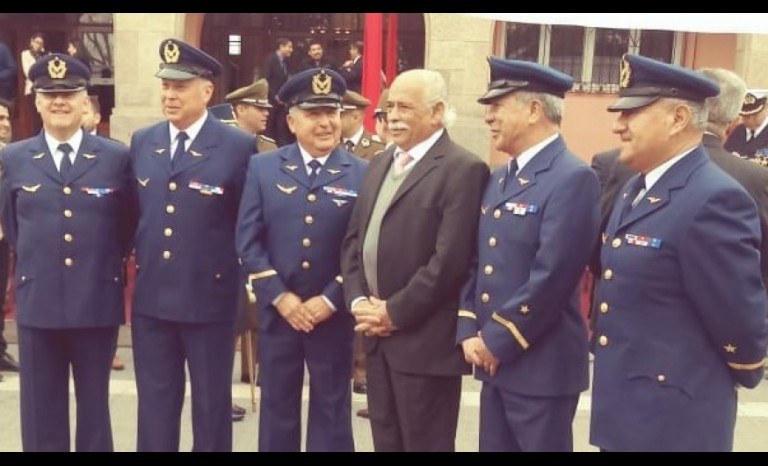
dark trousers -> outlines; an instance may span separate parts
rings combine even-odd
[[[188,368],[191,384],[193,451],[232,451],[231,393],[234,350],[234,327],[232,322],[194,323],[166,321],[134,313],[132,319],[133,352],[138,396],[138,451],[179,451],[181,413],[184,401],[186,379],[185,362]]]
[[[353,321],[350,317],[339,314],[322,323],[308,334],[296,331],[282,318],[271,325],[262,326],[260,338],[260,371],[261,393],[259,420],[259,451],[301,451],[301,409],[305,362],[309,377],[309,404],[306,435],[306,452],[349,452],[354,451],[351,415],[351,384]],[[264,312],[278,312],[271,307]]]
[[[113,451],[113,444],[109,406],[109,383],[113,348],[118,332],[118,327],[67,329],[42,329],[18,325],[19,359],[24,368],[20,373],[20,391],[22,443],[24,451],[70,451],[69,402],[69,373],[71,368],[74,381],[76,404],[76,418],[75,451]]]
[[[9,270],[9,256],[10,258],[8,241],[4,238],[0,242],[0,355],[6,352],[8,345],[4,335],[5,321],[4,309],[8,282]]]
[[[383,352],[377,349],[374,353],[367,353],[368,404],[375,451],[454,451],[461,392],[461,376],[432,376],[399,372],[393,369]]]
[[[556,397],[537,397],[518,394],[494,386],[484,382],[481,392],[479,443],[479,451],[484,452],[568,452],[573,451],[573,436],[572,425],[579,398],[578,394]]]

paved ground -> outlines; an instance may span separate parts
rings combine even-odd
[[[111,408],[116,451],[134,451],[136,440],[136,416],[137,406],[131,350],[127,345],[129,341],[127,329],[122,329],[118,354],[126,364],[126,371],[113,372],[111,387]],[[754,391],[741,391],[739,414],[736,431],[735,451],[768,451],[768,381]],[[0,424],[0,452],[21,450],[18,413],[19,409],[19,387],[17,374],[4,373],[5,379],[0,385],[0,412],[4,421]],[[465,377],[457,440],[457,451],[477,451],[479,384],[469,377]],[[257,451],[258,413],[249,412],[244,420],[234,424],[234,451]],[[588,442],[589,408],[589,392],[582,395],[574,423],[575,451],[597,451]],[[353,427],[357,451],[373,451],[369,424],[366,420],[354,416]],[[239,353],[232,387],[235,403],[250,408],[250,386],[239,382]],[[187,402],[183,415],[181,450],[191,449],[191,429]],[[365,396],[354,394],[353,399],[353,412],[365,406]],[[10,342],[15,342],[15,327],[11,324],[7,330]],[[305,386],[303,415],[306,416],[307,391]],[[17,348],[12,344],[10,350],[15,356]]]

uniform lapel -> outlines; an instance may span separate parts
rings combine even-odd
[[[346,175],[350,162],[347,155],[345,154],[337,147],[331,153],[312,185],[312,188],[319,186],[325,186]]]
[[[450,142],[447,131],[445,131],[419,162],[417,162],[405,178],[395,194],[388,209],[390,209],[409,191],[423,178],[430,172],[437,167],[441,160],[445,155]]]
[[[53,158],[45,141],[44,132],[41,131],[34,141],[34,143],[30,148],[33,167],[34,166],[58,184],[61,184],[61,179],[60,174],[54,163]]]
[[[66,183],[68,184],[80,178],[97,164],[99,159],[99,153],[101,148],[101,144],[97,138],[89,134],[84,132],[83,140],[73,166],[69,173]]]
[[[171,174],[170,143],[170,123],[166,123],[158,126],[151,138],[151,154],[148,156],[163,169],[167,174]]]
[[[685,186],[690,175],[693,171],[706,162],[708,158],[703,148],[699,147],[672,166],[644,195],[636,206],[627,212],[624,217],[619,219],[617,230],[621,230],[643,218],[659,210],[669,202],[672,191]],[[628,198],[628,191],[634,183],[628,182],[623,189],[619,202],[631,202]],[[619,211],[614,210],[614,214],[618,216]]]
[[[188,150],[180,160],[173,160],[171,170],[173,176],[208,160],[218,144],[219,134],[216,130],[216,125],[224,125],[219,121],[215,120],[210,112],[200,131],[192,142]]]
[[[546,146],[529,161],[515,176],[508,179],[496,202],[492,207],[496,207],[510,199],[519,196],[537,183],[537,179],[541,174],[549,169],[556,158],[565,151],[565,145],[561,136],[560,136]],[[502,171],[499,183],[503,183],[504,177],[506,173]]]
[[[281,157],[282,161],[281,166],[281,171],[297,182],[309,189],[311,185],[303,159],[299,148],[298,143],[294,143],[287,147],[289,149],[281,152]]]

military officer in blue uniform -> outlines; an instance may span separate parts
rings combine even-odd
[[[622,139],[620,160],[638,173],[620,191],[605,230],[601,252],[601,277],[595,293],[594,370],[590,432],[590,442],[607,451],[726,451],[732,449],[737,410],[737,387],[753,388],[761,381],[768,331],[765,320],[768,303],[760,270],[760,226],[755,204],[742,186],[711,162],[701,143],[707,120],[705,99],[719,94],[719,86],[702,74],[637,55],[626,55],[621,62],[619,99],[608,108],[618,114],[612,130]]]
[[[259,346],[261,391],[259,438],[259,451],[299,451],[301,436],[301,403],[305,361],[310,377],[309,413],[306,440],[306,451],[350,451],[354,449],[351,425],[351,376],[354,320],[344,303],[340,270],[340,248],[367,163],[339,148],[341,97],[347,88],[343,78],[333,70],[310,69],[293,76],[277,93],[289,109],[288,123],[298,142],[251,159],[238,219],[237,246],[242,263],[256,294],[260,328]]]
[[[238,296],[241,289],[234,239],[235,225],[249,156],[256,152],[255,138],[216,119],[206,109],[213,92],[213,80],[222,72],[220,63],[199,49],[175,39],[165,39],[160,44],[161,66],[156,75],[162,80],[162,106],[167,121],[136,131],[131,142],[131,157],[137,184],[140,217],[135,240],[137,272],[133,303],[132,332],[138,394],[138,450],[178,450],[180,421],[185,389],[185,362],[191,375],[193,451],[228,451],[232,449],[231,401],[234,325]]]
[[[113,451],[109,404],[109,378],[119,325],[124,323],[124,266],[135,224],[134,194],[127,147],[120,143],[86,133],[81,128],[81,120],[88,98],[86,91],[91,72],[81,62],[63,54],[52,54],[40,59],[30,68],[29,77],[34,84],[36,106],[43,122],[43,130],[38,136],[7,145],[0,156],[2,167],[2,228],[16,254],[16,297],[20,360],[22,364],[20,389],[22,446],[25,451],[70,451],[69,407],[69,372],[73,375],[77,408],[75,446],[76,451]]]
[[[599,227],[599,183],[591,169],[568,150],[560,133],[564,96],[572,87],[572,77],[536,63],[490,57],[491,83],[479,102],[487,106],[485,119],[492,132],[495,148],[510,155],[509,162],[495,171],[486,189],[481,207],[476,263],[463,290],[456,341],[461,344],[467,361],[475,365],[475,377],[483,382],[481,394],[479,447],[481,451],[571,451],[573,447],[572,426],[580,392],[588,388],[588,338],[585,323],[579,312],[578,283],[596,241]]]

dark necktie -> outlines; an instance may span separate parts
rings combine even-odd
[[[644,174],[640,174],[637,178],[634,179],[626,198],[623,200],[624,204],[621,215],[622,219],[637,205],[638,205],[646,189],[645,186]]]
[[[347,151],[351,153],[353,152],[355,145],[353,141],[349,139],[344,143]]]
[[[313,184],[319,172],[319,170],[322,166],[322,165],[319,161],[312,159],[308,164],[311,170],[309,176],[310,182]]]
[[[171,163],[172,167],[176,164],[180,163],[180,161],[184,156],[186,152],[185,147],[185,142],[188,138],[188,135],[183,131],[178,133],[177,138],[177,145],[172,158]]]
[[[63,180],[66,180],[70,171],[72,167],[72,162],[69,156],[69,154],[73,152],[73,148],[68,143],[63,143],[58,146],[58,151],[64,154],[63,155],[60,165],[60,174]]]
[[[508,169],[505,178],[504,182],[503,189],[506,189],[508,185],[511,185],[514,178],[518,170],[518,164],[517,159],[511,159],[508,164]]]

